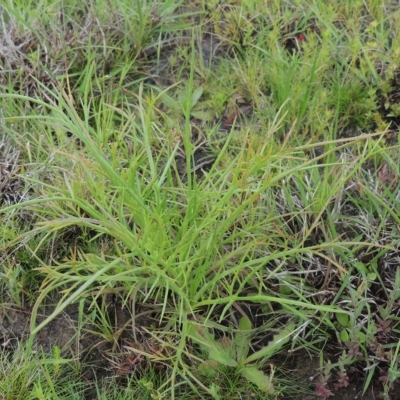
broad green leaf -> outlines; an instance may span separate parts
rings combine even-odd
[[[241,318],[239,322],[239,330],[236,335],[234,340],[234,344],[236,351],[236,359],[240,362],[244,360],[247,356],[250,349],[250,338],[248,333],[252,328],[252,324],[250,319],[246,316]]]
[[[247,317],[242,317],[239,321],[239,329],[243,331],[247,331],[252,329],[252,324],[250,319],[246,316]]]
[[[283,331],[273,337],[273,338],[269,344],[260,350],[248,357],[245,361],[246,364],[257,360],[261,358],[268,357],[272,356],[276,351],[280,350],[282,346],[288,342],[292,333],[295,328],[295,324],[293,323],[287,326]]]
[[[244,361],[246,358],[249,352],[250,348],[250,337],[247,335],[242,333],[238,333],[235,338],[234,341],[234,346],[236,353],[236,359],[240,362]]]
[[[362,332],[357,332],[356,337],[356,339],[359,343],[364,344],[366,340],[366,335]]]
[[[221,364],[228,366],[235,367],[238,365],[237,361],[236,361],[230,357],[229,356],[228,352],[221,349],[219,350],[211,350],[209,354],[210,359],[214,360]]]
[[[161,97],[162,102],[168,107],[175,110],[180,110],[181,108],[181,106],[179,102],[178,102],[166,93],[163,93]]]
[[[181,105],[181,106],[187,103],[188,99],[189,92],[188,88],[185,88],[183,91],[178,94],[178,99]]]
[[[349,334],[348,333],[346,329],[342,329],[344,330],[341,330],[339,335],[342,342],[346,342],[350,340]]]
[[[214,400],[221,400],[221,398],[219,394],[219,387],[213,383],[212,383],[210,387],[211,396],[212,395]]]
[[[191,101],[191,106],[193,107],[195,106],[202,95],[203,93],[203,87],[199,87],[193,91]]]
[[[200,374],[209,378],[211,378],[218,372],[219,364],[217,361],[213,360],[207,360],[203,362],[198,366],[197,370]]]
[[[368,279],[371,281],[375,281],[377,277],[377,274],[375,273],[369,273],[368,275]]]
[[[255,367],[249,366],[247,367],[246,367],[241,370],[241,374],[244,378],[253,383],[259,388],[265,392],[269,393],[273,393],[274,391],[274,387],[272,383],[272,381],[270,377],[265,375],[262,371],[259,370]]]
[[[359,272],[363,272],[367,274],[369,273],[367,272],[369,272],[367,267],[366,267],[364,263],[360,262],[357,262],[354,264],[357,269]]]
[[[340,324],[344,327],[349,327],[349,316],[346,314],[336,314],[336,318]]]
[[[290,295],[291,291],[291,289],[289,285],[282,284],[279,286],[279,290],[282,295]]]
[[[207,328],[194,323],[188,322],[188,336],[200,345],[203,351],[211,351],[212,349],[219,350],[219,344],[215,341],[214,337],[210,334]]]
[[[369,335],[375,335],[378,331],[378,327],[375,325],[373,321],[372,321],[368,324],[367,331]]]
[[[225,353],[227,357],[231,358],[236,360],[236,344],[229,338],[225,336],[225,337],[222,338],[218,340],[218,344],[219,348],[215,349],[218,353],[220,351]]]
[[[212,111],[206,111],[199,110],[195,111],[191,111],[191,115],[195,118],[201,121],[205,122],[209,122],[214,120],[215,118],[215,113]]]

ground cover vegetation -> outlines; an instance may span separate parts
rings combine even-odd
[[[380,0],[232,1],[24,0],[4,0],[0,6],[0,338],[0,399],[260,399],[391,398],[399,388],[399,311],[400,307],[399,232],[400,16],[398,1]]]

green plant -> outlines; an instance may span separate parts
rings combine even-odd
[[[30,347],[18,342],[19,346],[12,347],[12,343],[16,341],[15,339],[6,343],[0,357],[0,396],[3,398],[20,400],[27,399],[37,400],[64,399],[81,399],[84,392],[84,386],[80,380],[80,376],[74,367],[74,360],[63,357],[56,346],[53,350],[53,354],[49,354],[39,351],[35,353]]]
[[[124,373],[125,388],[117,378],[95,383],[98,398],[235,398],[257,395],[263,399],[267,388],[278,398],[282,372],[280,364],[267,373],[275,340],[261,351],[255,348],[267,314],[273,332],[288,321],[298,320],[290,354],[306,351],[312,356],[321,355],[318,395],[325,397],[350,383],[356,371],[368,374],[363,387],[366,394],[379,370],[387,397],[398,369],[398,264],[400,205],[398,199],[400,158],[395,126],[398,116],[399,12],[393,5],[375,0],[326,2],[317,1],[269,2],[267,14],[263,1],[197,2],[102,0],[93,3],[8,0],[0,8],[0,58],[4,66],[0,79],[0,133],[11,140],[16,155],[10,163],[6,148],[0,143],[0,197],[7,200],[0,207],[0,277],[4,298],[2,310],[33,303],[31,338],[79,302],[79,333],[96,333],[102,345],[112,348],[106,362],[116,362]],[[32,378],[27,386],[23,375],[18,375],[21,389],[28,387],[37,398],[62,398],[57,383],[67,366],[56,345],[37,373],[31,369],[29,353],[19,365]],[[120,327],[110,311],[109,296],[115,296],[130,311],[132,320]],[[205,168],[196,169],[194,152],[201,150],[215,155]],[[141,382],[129,375],[132,370],[117,363],[140,358]],[[54,311],[43,320],[36,318],[50,298],[57,301]],[[13,179],[20,181],[19,198],[7,197],[7,186]],[[243,320],[237,326],[237,310],[256,317],[254,328]],[[11,378],[10,396],[19,394]],[[154,371],[161,365],[165,373],[162,379]],[[238,329],[225,327],[234,321]],[[85,320],[93,324],[84,330]]]
[[[245,379],[254,384],[265,393],[270,394],[274,393],[273,373],[273,369],[268,377],[261,369],[261,368],[270,357],[284,346],[289,341],[296,324],[289,324],[278,334],[274,336],[268,345],[257,351],[249,355],[251,344],[251,335],[252,325],[249,317],[242,317],[239,321],[238,329],[232,338],[225,336],[218,340],[214,338],[207,328],[194,322],[189,323],[188,337],[198,344],[203,352],[207,355],[208,359],[199,365],[198,372],[212,377],[222,366],[231,367]]]

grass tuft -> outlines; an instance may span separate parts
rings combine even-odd
[[[0,315],[5,344],[29,335],[31,339],[6,353],[0,362],[3,373],[0,383],[5,398],[83,398],[89,394],[100,398],[276,398],[310,389],[309,380],[294,390],[288,383],[288,363],[297,369],[306,355],[317,363],[303,376],[318,376],[311,388],[317,397],[338,396],[364,377],[362,393],[379,392],[388,400],[398,377],[398,307],[400,276],[397,270],[399,243],[399,161],[398,142],[399,112],[398,28],[399,12],[393,2],[362,1],[317,2],[273,2],[266,7],[258,1],[232,2],[157,2],[116,0],[81,3],[18,0],[0,5],[0,227],[2,305]],[[51,335],[64,314],[79,327],[70,342],[94,334],[93,346],[82,353]],[[47,331],[52,354],[31,351]],[[19,327],[14,316],[26,312],[32,317]],[[83,372],[90,361],[98,364],[91,376]],[[72,379],[64,381],[67,369],[72,368]]]

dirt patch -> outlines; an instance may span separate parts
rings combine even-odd
[[[115,344],[104,339],[104,334],[93,322],[86,320],[84,316],[91,311],[81,312],[77,304],[72,304],[56,317],[37,334],[34,340],[34,347],[50,354],[54,347],[58,346],[64,354],[75,354],[84,368],[85,379],[91,379],[113,373],[112,364],[103,356],[105,352],[115,351]],[[30,336],[30,328],[32,312],[31,308],[3,307],[0,311],[0,338],[3,348],[12,349],[16,342],[26,342]],[[119,307],[118,310],[112,310],[109,314],[112,329],[111,336],[120,331],[131,317],[128,311]],[[36,323],[36,327],[55,311],[55,305],[47,305],[40,308]],[[130,330],[124,330],[125,338]]]
[[[350,368],[346,377],[347,387],[340,387],[340,373],[336,370],[332,370],[325,384],[321,383],[325,381],[323,373],[320,368],[320,362],[318,354],[312,355],[305,352],[299,352],[299,353],[287,359],[283,365],[287,372],[287,377],[293,384],[295,389],[293,394],[284,395],[281,400],[323,400],[327,399],[338,400],[375,400],[383,398],[383,386],[378,377],[374,378],[365,394],[363,394],[366,376],[358,370],[354,368]],[[397,399],[400,387],[400,383],[396,382],[391,389],[389,399]]]

